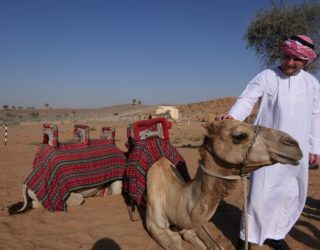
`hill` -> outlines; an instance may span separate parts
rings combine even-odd
[[[0,123],[17,124],[27,122],[79,122],[102,121],[128,121],[142,119],[148,116],[149,114],[154,115],[157,105],[146,105],[138,104],[134,105],[130,104],[121,104],[123,105],[118,105],[94,109],[55,109],[51,108],[47,109],[14,109],[0,110]],[[224,98],[214,99],[197,103],[174,105],[179,109],[182,119],[188,119],[198,121],[206,120],[216,114],[227,111],[237,99],[233,97],[226,97]]]

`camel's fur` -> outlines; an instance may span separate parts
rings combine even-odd
[[[152,237],[165,249],[183,249],[180,235],[199,249],[223,249],[207,233],[203,225],[211,219],[219,203],[235,186],[235,181],[210,176],[199,167],[193,180],[187,184],[183,182],[172,163],[163,157],[151,167],[147,176],[147,215],[146,219],[147,227]],[[208,170],[222,176],[239,175],[241,164],[255,134],[255,127],[235,120],[229,120],[214,124],[209,124],[205,126],[206,133],[203,144],[199,150],[202,165]],[[266,128],[261,128],[246,161],[246,173],[249,173],[261,167],[271,165],[278,162],[297,165],[302,156],[298,143],[286,133]],[[174,232],[168,228],[174,224],[180,231]]]

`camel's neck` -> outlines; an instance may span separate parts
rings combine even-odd
[[[218,198],[219,200],[225,198],[229,193],[231,191],[235,188],[236,180],[222,179],[224,178],[214,176],[209,174],[204,171],[203,171],[200,166],[197,171],[196,175],[192,183],[197,190],[201,190],[201,197],[204,197],[208,196],[211,200],[213,195],[214,197],[212,198]],[[208,164],[204,163],[203,167],[220,176],[224,176],[224,175],[218,172],[214,172],[214,170],[212,170],[212,167],[208,167]]]
[[[210,218],[214,213],[218,205],[220,200],[227,196],[235,187],[236,183],[236,180],[228,180],[217,177],[214,177],[206,173],[199,167],[197,171],[196,175],[191,184],[192,196],[194,200],[198,200],[194,204],[194,211],[200,212],[207,214],[206,216]],[[201,152],[202,157],[202,163],[205,168],[217,174],[222,176],[229,175],[228,171],[224,171],[210,155],[205,155],[209,152]]]

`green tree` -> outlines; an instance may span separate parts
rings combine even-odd
[[[284,39],[293,35],[301,34],[305,34],[311,37],[315,42],[315,48],[318,48],[318,53],[319,55],[320,35],[320,2],[308,2],[306,1],[299,5],[288,5],[285,0],[280,0],[278,4],[273,0],[271,9],[258,11],[255,17],[250,23],[244,36],[247,43],[247,47],[255,50],[257,55],[266,66],[272,66],[277,63],[280,56],[280,44]],[[317,60],[308,67],[309,72],[317,72],[319,69],[319,61]]]
[[[135,105],[137,101],[138,100],[134,99],[132,101],[132,105]]]
[[[2,105],[3,109],[7,110],[9,107],[8,105],[3,105],[3,107]]]
[[[47,108],[49,107],[49,104],[47,103],[46,102],[44,106],[46,107],[44,108]]]

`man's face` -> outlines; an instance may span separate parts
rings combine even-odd
[[[289,76],[292,76],[298,74],[300,70],[304,68],[307,64],[308,61],[306,60],[301,59],[292,55],[286,54],[282,54],[281,59],[281,64],[280,69],[281,67],[282,72]]]

